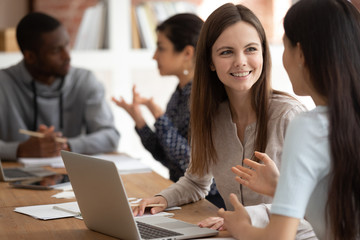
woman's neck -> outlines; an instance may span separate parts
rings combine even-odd
[[[240,126],[246,126],[256,121],[256,114],[252,106],[250,90],[246,93],[236,94],[228,94],[230,108],[233,122]]]
[[[193,80],[194,74],[193,72],[188,73],[190,74],[184,75],[183,74],[180,76],[178,76],[179,82],[179,87],[182,88],[188,84],[189,82]]]

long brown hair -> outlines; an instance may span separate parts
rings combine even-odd
[[[269,98],[272,92],[270,81],[271,61],[268,43],[264,30],[259,20],[252,11],[242,5],[235,5],[231,3],[227,3],[215,10],[206,20],[202,28],[197,46],[195,73],[192,87],[191,98],[191,105],[190,109],[191,113],[190,121],[191,131],[190,139],[191,143],[191,155],[190,172],[195,173],[201,176],[209,171],[209,165],[217,162],[217,155],[214,147],[212,135],[212,121],[220,103],[224,101],[228,98],[223,84],[218,78],[216,72],[211,71],[210,66],[212,62],[211,55],[211,50],[214,43],[223,31],[230,26],[240,21],[244,21],[252,25],[257,31],[262,44],[263,62],[263,67],[261,75],[258,80],[251,89],[252,102],[252,106],[256,113],[257,121],[257,133],[254,150],[261,151],[265,150],[267,142],[267,134],[268,112]]]
[[[360,39],[360,15],[358,10],[349,2],[345,0],[301,0],[290,8],[284,20],[284,27],[286,36],[294,46],[299,42],[304,55],[305,62],[310,74],[310,79],[315,91],[327,99],[329,123],[329,140],[331,152],[331,165],[328,198],[326,205],[326,216],[327,228],[331,230],[333,239],[356,239],[360,232],[360,156],[359,152],[360,142]]]

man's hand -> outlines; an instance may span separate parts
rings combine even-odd
[[[62,137],[62,132],[54,132],[54,126],[48,127],[44,125],[40,125],[38,131],[39,132],[44,134],[44,138],[34,137],[30,137],[27,141],[20,143],[17,152],[17,157],[50,157],[59,156],[61,150],[70,150],[68,143],[61,143],[56,141],[56,138]]]

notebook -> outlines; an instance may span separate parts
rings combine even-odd
[[[4,168],[2,167],[1,158],[0,160],[0,181],[15,181],[28,179],[45,177],[46,176],[54,175],[56,173],[45,169],[41,167],[20,167]]]
[[[87,227],[92,230],[115,237],[123,239],[191,239],[216,235],[218,231],[206,228],[201,228],[196,225],[171,218],[165,217],[154,217],[140,218],[135,221],[121,177],[114,162],[85,155],[62,151],[61,154],[75,194],[82,216]],[[166,234],[161,236],[153,237],[146,236],[143,232],[143,228],[147,228],[149,232],[160,230],[165,230]]]

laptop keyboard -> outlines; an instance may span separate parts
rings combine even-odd
[[[3,169],[4,173],[5,176],[9,178],[25,177],[29,177],[34,176],[34,175],[27,172],[23,171],[19,169],[13,168],[6,168],[8,169]]]
[[[144,223],[140,222],[136,222],[142,239],[151,239],[176,236],[180,236],[184,234],[182,234],[165,229],[151,225]]]

